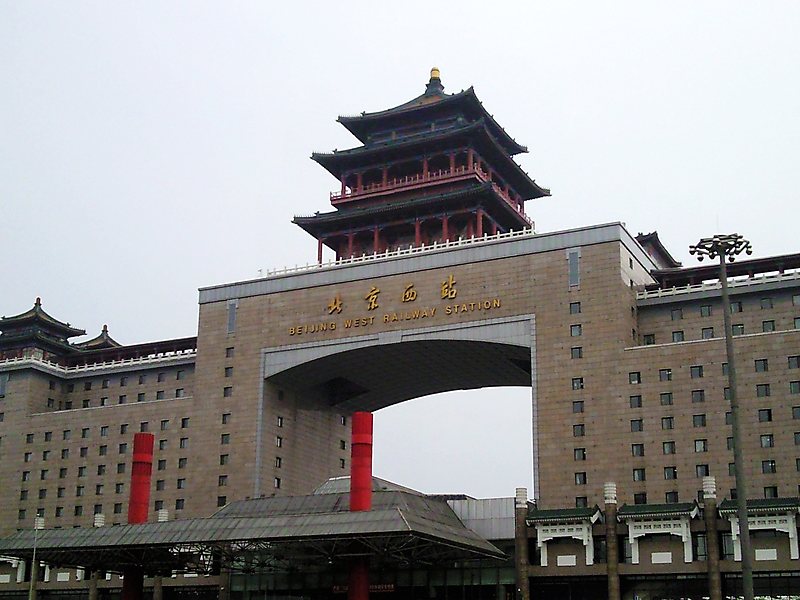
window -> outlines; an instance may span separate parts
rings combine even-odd
[[[586,459],[586,449],[584,448],[575,448],[573,453],[574,455],[574,460],[577,461],[585,461]]]
[[[156,393],[156,400],[163,400],[165,397],[165,392],[162,390],[158,390]]]
[[[757,414],[759,422],[772,422],[772,409],[759,409]]]
[[[157,382],[164,382],[166,379],[166,374],[163,372],[159,372],[157,375]]]
[[[283,438],[280,436],[276,436],[275,443],[276,443],[276,447],[282,447]]]
[[[159,450],[164,450],[168,447],[168,443],[167,439],[160,439],[158,443]]]
[[[630,408],[641,408],[642,406],[642,396],[640,395],[633,395],[629,397],[629,400]]]
[[[177,498],[175,502],[175,510],[183,510],[185,506],[185,500],[181,498]]]
[[[220,442],[223,446],[224,445],[230,444],[230,435],[229,433],[225,433],[220,435]]]
[[[149,430],[149,422],[144,421],[146,422],[140,422],[140,432],[148,432]]]
[[[662,443],[662,453],[666,455],[675,454],[675,441],[667,441]]]
[[[223,388],[223,397],[232,397],[233,386],[227,386]]]
[[[800,317],[795,317],[793,321],[794,330],[795,329],[800,329]]]
[[[568,264],[569,287],[579,286],[580,282],[580,254],[577,250],[572,250],[567,252]]]
[[[775,460],[761,460],[761,469],[762,473],[767,474],[771,474],[776,473],[776,464]]]
[[[117,466],[117,473],[120,474],[124,474],[126,469],[125,467],[126,467],[125,463],[118,463]]]
[[[138,376],[138,383],[141,385],[146,383],[146,375],[142,374]]]
[[[723,376],[727,376],[728,374],[728,364],[727,362],[723,362],[722,365],[722,374]]]
[[[229,455],[227,454],[221,454],[219,464],[222,466],[229,464]]]
[[[144,402],[146,399],[146,394],[144,393],[138,393],[137,396],[137,402]]]
[[[92,382],[90,381],[86,381],[88,382],[84,382],[84,390],[86,391],[90,391],[92,388]]]
[[[756,359],[754,362],[754,367],[756,372],[766,372],[769,370],[768,365],[768,359]]]
[[[222,507],[226,505],[227,503],[227,497],[225,496],[218,496],[217,499],[217,507]]]
[[[701,317],[708,317],[712,315],[712,306],[710,305],[701,305],[700,308],[700,313]]]
[[[21,476],[21,480],[24,481],[29,481],[30,479],[30,471],[23,471]]]
[[[693,403],[700,403],[705,401],[705,397],[704,390],[693,390],[691,393],[691,398]]]
[[[124,483],[115,483],[115,492],[116,494],[120,494],[124,493]]]
[[[179,448],[184,449],[188,448],[189,438],[187,437],[182,437],[184,438],[180,438],[179,444]]]
[[[572,378],[572,383],[571,381],[572,389],[575,390],[579,390],[584,389],[584,381],[582,377],[577,377],[579,378]]]
[[[276,489],[280,489],[281,485],[281,480],[279,477],[275,477],[274,480],[274,488]]]
[[[788,359],[788,368],[791,369],[795,369],[800,368],[800,355],[795,355],[797,356],[789,356]]]
[[[772,434],[762,434],[760,437],[760,448],[769,448],[774,447],[774,438]]]
[[[48,469],[44,469],[40,470],[40,480],[46,480],[49,472]]]
[[[708,448],[708,444],[707,439],[698,439],[694,441],[694,453],[703,453],[707,452]]]
[[[33,454],[32,452],[25,452],[24,455],[24,462],[31,462]]]
[[[165,488],[165,480],[161,479],[160,479],[156,481],[156,490],[159,491],[163,491]]]
[[[758,384],[756,387],[756,393],[757,397],[766,397],[770,396],[770,384]]]
[[[154,503],[154,510],[157,511],[163,510],[164,502],[163,500],[156,500]]]
[[[672,480],[677,479],[677,467],[673,466],[664,467],[664,480]]]
[[[631,444],[631,450],[632,456],[641,457],[645,455],[645,451],[644,444]]]
[[[728,463],[728,472],[729,476],[735,476],[735,463]]]
[[[731,392],[730,388],[726,386],[726,387],[723,388],[723,396],[724,400],[731,402]]]
[[[100,445],[98,451],[99,449],[99,456],[103,456],[107,455],[108,447],[107,445]]]
[[[661,426],[662,430],[669,430],[674,429],[674,417],[670,416],[666,417],[661,417]]]
[[[227,347],[225,350],[225,357],[228,358],[233,358],[234,356],[234,347]]]
[[[570,336],[573,337],[580,337],[582,334],[582,325],[580,324],[572,324],[570,327]]]
[[[691,378],[702,378],[704,375],[703,370],[703,366],[701,365],[690,366],[690,374]]]
[[[641,382],[641,373],[639,372],[629,372],[629,383],[632,384],[640,384]]]
[[[692,416],[693,427],[706,427],[706,414],[697,414]]]
[[[635,419],[630,421],[630,426],[631,432],[639,432],[643,431],[643,420],[641,419]]]
[[[185,397],[185,392],[184,388],[177,388],[175,391],[175,398],[181,398]]]
[[[731,301],[730,303],[730,307],[731,313],[739,313],[743,312],[743,306],[741,301]]]
[[[85,488],[83,485],[80,485],[76,486],[76,491],[75,495],[76,497],[80,497],[84,496],[85,492]]]
[[[684,337],[684,332],[681,330],[677,331],[673,331],[672,334],[672,342],[683,342],[685,338]]]
[[[97,466],[97,475],[102,476],[100,475],[105,475],[106,471],[106,465],[102,464]]]
[[[572,404],[572,412],[575,413],[583,413],[584,411],[584,401],[573,401]]]
[[[282,428],[284,423],[283,417],[281,416],[277,416],[276,421],[276,423],[277,427]]]
[[[82,402],[82,408],[90,408],[91,405],[90,400],[91,399],[84,399]]]
[[[340,444],[339,445],[341,450],[345,450],[347,447],[346,441],[344,440],[340,440]]]
[[[186,468],[188,461],[187,457],[182,457],[178,459],[178,469],[181,469]]]
[[[578,472],[574,474],[575,485],[586,485],[587,481],[587,477],[585,472]]]
[[[64,459],[68,459],[69,457],[69,449],[67,448],[65,448],[61,450],[61,458]]]
[[[81,447],[79,450],[80,457],[84,457],[84,458],[88,456],[88,447]]]
[[[791,381],[789,384],[789,390],[790,394],[796,394],[800,393],[800,381]]]
[[[160,471],[166,470],[167,462],[165,459],[159,459],[157,463],[157,470]]]
[[[238,306],[238,299],[232,299],[228,300],[227,307],[227,333],[230,334],[235,333],[236,323],[236,314]]]
[[[575,504],[576,508],[586,508],[588,505],[588,497],[584,496],[580,496],[575,498]]]
[[[654,345],[655,343],[655,335],[653,334],[645,334],[643,337],[643,341],[644,345]]]
[[[764,498],[769,499],[773,499],[778,497],[778,491],[777,486],[767,486],[763,488],[764,492]]]
[[[577,424],[573,425],[573,437],[583,437],[585,434],[585,424]]]
[[[160,429],[161,431],[165,431],[169,429],[169,420],[164,419],[166,420],[161,420],[160,425]]]
[[[229,378],[233,376],[233,367],[225,367],[224,370],[224,376],[227,378]]]
[[[82,516],[83,512],[83,507],[79,505],[74,507],[74,516]]]
[[[700,464],[695,467],[697,477],[704,477],[709,476],[710,471],[708,464]]]
[[[704,339],[710,339],[714,338],[714,328],[712,327],[706,327],[701,329],[701,338]]]
[[[44,435],[44,440],[45,442],[49,442],[52,441],[52,432],[45,432]]]
[[[639,493],[634,493],[634,504],[647,504],[647,494],[644,492],[637,492]]]
[[[572,347],[570,352],[571,354],[571,359],[579,359],[583,357],[582,348],[583,347]]]
[[[683,317],[682,308],[673,308],[671,311],[671,320],[675,321],[677,320],[681,320]]]
[[[633,470],[633,481],[645,481],[646,479],[646,472],[644,468],[636,468],[634,469]]]
[[[732,425],[733,420],[732,413],[731,411],[727,411],[725,414],[725,424],[728,425]]]
[[[119,395],[118,400],[118,404],[125,404],[127,401],[127,396],[125,395]]]
[[[660,369],[659,372],[659,380],[662,381],[671,381],[672,379],[672,369]]]
[[[733,325],[732,326],[732,335],[736,336],[737,335],[743,335],[744,333],[744,325],[742,324],[735,324]]]
[[[179,489],[185,489],[186,485],[186,479],[184,478],[178,478],[176,482],[176,488]]]
[[[800,446],[800,432],[794,432],[794,443],[796,446]]]
[[[763,321],[762,322],[762,332],[774,332],[775,330],[775,321],[773,320],[765,320]]]
[[[127,452],[128,447],[127,443],[120,443],[118,447],[118,453],[121,454],[126,454]]]
[[[122,376],[120,379],[120,385],[121,387],[125,387],[127,385],[128,377],[126,376]]]
[[[773,307],[773,301],[771,297],[763,297],[765,298],[761,298],[760,305],[762,310],[767,309],[772,309]]]
[[[97,484],[95,494],[98,495],[102,495],[104,490],[104,488],[103,484]]]
[[[231,413],[223,413],[222,416],[221,422],[223,425],[228,424],[230,423],[231,415]]]
[[[77,474],[78,477],[81,478],[85,477],[87,472],[87,467],[84,465],[78,467]]]
[[[569,313],[572,314],[580,314],[581,312],[581,303],[579,302],[570,302],[569,307]]]
[[[674,404],[673,403],[673,396],[671,392],[667,392],[665,393],[661,393],[660,396],[660,402],[662,406],[666,406]]]
[[[281,468],[282,466],[282,459],[280,456],[276,456],[275,459],[275,468]]]

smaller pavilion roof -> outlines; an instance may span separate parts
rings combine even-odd
[[[749,514],[758,513],[793,512],[800,512],[800,498],[796,497],[790,497],[786,498],[752,499],[746,500],[747,509]],[[718,505],[718,510],[721,515],[737,513],[737,500],[726,499]]]
[[[696,502],[690,502],[688,503],[648,504],[626,504],[619,508],[617,512],[617,517],[621,520],[641,518],[656,518],[680,516],[685,516],[694,517],[700,512]]]
[[[110,337],[108,330],[108,326],[104,323],[101,333],[93,339],[83,342],[74,344],[74,346],[83,350],[89,350],[113,348],[117,348],[123,346]]]
[[[529,511],[525,521],[529,524],[540,523],[571,523],[580,522],[588,520],[593,523],[602,517],[602,513],[597,505],[593,507],[570,508],[564,509],[533,509]]]
[[[43,310],[41,303],[41,298],[37,297],[33,307],[22,313],[9,317],[3,316],[0,320],[0,330],[4,335],[9,334],[21,329],[35,327],[40,329],[49,333],[55,334],[64,339],[86,334],[85,330],[72,327],[69,323],[62,322],[56,319]]]

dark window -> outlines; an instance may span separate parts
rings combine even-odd
[[[642,396],[640,395],[633,395],[629,397],[629,403],[631,408],[641,408],[642,406]]]
[[[705,327],[707,328],[702,328],[701,333],[702,340],[703,339],[712,339],[714,336],[714,328],[712,327]]]
[[[772,409],[759,409],[757,414],[759,422],[772,422]]]
[[[227,347],[225,351],[225,357],[228,358],[233,358],[234,356],[234,347]]]
[[[585,461],[586,459],[586,449],[584,448],[575,448],[574,451],[574,460],[577,461]]]
[[[569,287],[578,286],[580,283],[580,253],[576,251],[568,251],[568,258]]]
[[[655,335],[653,334],[644,334],[643,339],[644,346],[645,345],[653,345],[656,343],[655,340]]]
[[[704,373],[703,372],[703,366],[701,365],[690,366],[690,374],[691,378],[702,378]]]
[[[764,498],[773,499],[778,497],[778,491],[777,486],[767,486],[763,488],[764,492]]]
[[[800,355],[795,355],[797,356],[789,356],[788,359],[788,368],[791,369],[795,369],[800,368]]]
[[[744,325],[742,324],[735,324],[733,325],[732,326],[732,335],[736,336],[737,335],[743,335],[744,333]]]
[[[672,379],[672,369],[660,369],[659,372],[659,380],[662,381],[671,381]]]
[[[579,302],[570,302],[569,307],[569,313],[572,314],[580,314],[581,312],[581,303]]]
[[[710,472],[708,464],[700,464],[695,467],[697,477],[704,477],[708,476]]]
[[[693,403],[698,403],[703,402],[705,401],[705,397],[704,390],[693,390],[691,393],[691,398]]]
[[[236,314],[238,306],[238,300],[234,299],[228,300],[227,309],[227,333],[231,334],[235,332],[236,324]]]
[[[693,427],[706,427],[706,414],[696,414],[698,415],[693,415],[692,419],[693,423]]]
[[[580,496],[575,498],[575,504],[576,508],[586,508],[588,505],[588,498],[585,496]]]
[[[761,298],[760,305],[761,305],[761,309],[772,309],[773,307],[773,301],[771,297],[763,297],[765,298]]]
[[[185,506],[185,500],[181,498],[177,498],[175,502],[175,510],[183,510]]]
[[[585,472],[578,472],[574,474],[575,485],[586,485],[587,481],[587,477]]]
[[[791,381],[789,384],[789,390],[790,394],[796,394],[800,393],[800,381]]]
[[[703,453],[707,452],[708,447],[708,443],[706,439],[698,439],[694,441],[694,449],[695,453]]]
[[[685,333],[681,330],[677,331],[673,331],[672,334],[672,342],[683,342],[685,339],[684,334]]]
[[[674,429],[674,417],[668,416],[670,417],[661,417],[661,426],[662,430],[669,430]]]
[[[639,432],[643,431],[643,420],[641,419],[630,420],[630,428],[632,432]]]
[[[223,388],[223,397],[232,397],[233,386],[227,386]]]
[[[763,474],[769,474],[776,473],[776,464],[775,460],[761,460],[761,469]]]
[[[741,313],[743,310],[742,302],[740,301],[731,301],[730,304],[731,313]]]
[[[573,436],[576,437],[583,437],[585,434],[585,425],[583,424],[575,424],[577,425],[573,425]]]
[[[708,317],[712,315],[712,306],[710,305],[701,305],[700,308],[700,313],[701,317]]]
[[[634,493],[634,504],[647,504],[647,494],[644,492],[637,492],[639,493]]]
[[[571,358],[574,359],[579,359],[583,357],[582,348],[583,347],[572,347],[571,350]]]
[[[224,375],[227,379],[228,378],[232,377],[233,373],[233,367],[225,367],[224,370]]]
[[[645,451],[644,444],[639,443],[641,444],[632,444],[631,446],[631,450],[632,456],[635,456],[640,457],[645,455]]]
[[[575,390],[579,390],[584,389],[584,381],[582,377],[577,377],[579,378],[572,378],[572,383],[571,381],[572,389]]]
[[[573,337],[578,337],[582,335],[582,325],[580,324],[572,324],[570,327],[570,336]]]
[[[757,397],[766,397],[770,396],[770,384],[758,384],[756,387]]]
[[[662,406],[672,405],[673,403],[673,396],[671,392],[660,393],[660,402]]]
[[[673,466],[664,467],[664,480],[672,480],[677,479],[677,467]]]
[[[732,416],[732,412],[728,410],[725,414],[725,424],[728,425],[732,425],[733,418]]]
[[[772,434],[764,434],[760,436],[760,446],[763,448],[769,448],[774,447],[774,438]]]
[[[573,401],[572,404],[572,412],[575,413],[583,413],[584,411],[584,401]]]
[[[644,468],[636,468],[634,469],[633,470],[633,481],[645,481],[646,479],[646,472]]]
[[[641,382],[641,373],[639,372],[629,372],[629,383],[632,384],[640,384]]]
[[[762,332],[774,332],[775,330],[775,321],[773,320],[764,320],[766,321],[762,321]]]
[[[683,317],[682,308],[673,308],[671,311],[671,320],[675,321],[677,320],[681,320]]]

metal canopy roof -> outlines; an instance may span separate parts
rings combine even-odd
[[[465,527],[445,502],[402,491],[374,492],[373,511],[349,512],[347,494],[330,494],[296,497],[266,498],[233,503],[209,518],[194,519],[109,527],[41,530],[36,535],[36,555],[43,561],[54,565],[116,571],[130,565],[142,566],[150,574],[166,574],[174,570],[208,572],[221,565],[229,565],[245,556],[265,566],[288,563],[295,567],[307,561],[316,564],[323,560],[329,563],[355,556],[379,557],[410,563],[430,563],[457,558],[480,557],[504,558],[504,554],[493,545]],[[29,559],[33,553],[34,531],[26,530],[0,540],[0,555]]]

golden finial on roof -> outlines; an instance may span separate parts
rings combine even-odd
[[[440,79],[440,72],[438,68],[439,67],[433,67],[430,72],[430,78],[433,79]]]

